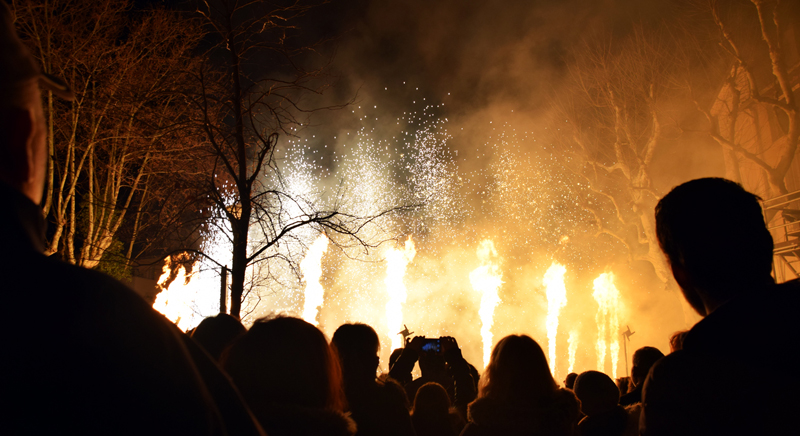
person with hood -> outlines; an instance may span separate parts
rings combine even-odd
[[[579,412],[579,402],[571,391],[559,388],[552,375],[544,353],[538,343],[527,335],[509,335],[500,340],[493,349],[489,363],[481,380],[477,399],[468,406],[469,422],[461,434],[463,436],[508,435],[535,435],[566,436],[574,434]]]
[[[314,326],[299,318],[279,316],[257,320],[247,333],[234,343],[223,358],[223,367],[231,377],[262,426],[270,436],[314,436],[318,435],[339,436],[354,436],[357,425],[345,414],[346,402],[338,359],[323,333]]]

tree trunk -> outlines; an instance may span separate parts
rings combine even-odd
[[[233,244],[231,276],[231,300],[230,315],[237,319],[240,319],[241,306],[247,267],[247,236],[249,228],[249,216],[245,219],[242,213],[242,216],[231,221],[233,237]]]

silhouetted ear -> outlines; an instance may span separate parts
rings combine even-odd
[[[380,359],[378,355],[374,356],[374,362],[373,369],[376,369],[379,365]]]
[[[11,107],[3,111],[3,133],[4,139],[0,143],[2,147],[2,173],[1,178],[7,183],[16,188],[21,190],[23,186],[29,182],[34,172],[34,161],[33,152],[30,148],[30,140],[34,131],[33,115],[31,110]]]

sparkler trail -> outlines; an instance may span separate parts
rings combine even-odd
[[[477,250],[477,255],[481,263],[479,267],[472,271],[469,276],[473,289],[481,294],[479,313],[481,321],[481,336],[483,347],[483,361],[484,369],[488,364],[493,343],[492,327],[495,307],[501,302],[498,292],[500,287],[503,283],[502,278],[502,273],[497,262],[498,254],[492,241],[487,239],[481,242]]]
[[[324,301],[324,290],[320,282],[322,274],[321,260],[327,249],[329,241],[324,233],[319,235],[314,243],[309,248],[306,256],[300,264],[300,268],[306,285],[304,303],[302,317],[305,321],[318,326],[319,323],[317,319],[320,308]]]
[[[543,282],[546,288],[546,294],[548,305],[546,323],[550,367],[554,377],[556,377],[557,369],[556,355],[557,347],[557,336],[559,321],[559,316],[562,308],[566,306],[567,302],[567,294],[564,279],[566,268],[554,261],[544,275]]]
[[[403,249],[389,248],[386,252],[386,262],[387,268],[385,282],[386,288],[389,295],[389,300],[386,305],[387,332],[391,340],[391,344],[392,350],[403,347],[402,336],[398,333],[403,330],[403,305],[406,301],[407,297],[407,290],[403,281],[408,264],[412,261],[416,254],[415,245],[410,235],[406,241]]]

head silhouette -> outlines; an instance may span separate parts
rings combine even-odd
[[[437,383],[433,382],[428,382],[419,388],[414,399],[414,404],[412,416],[412,421],[415,431],[418,436],[441,436],[456,435],[457,433],[453,428],[449,413],[451,404],[449,397],[444,387]]]
[[[552,376],[544,353],[538,343],[527,335],[509,335],[500,340],[493,349],[489,363],[482,378],[479,396],[493,398],[504,402],[540,404],[550,398],[557,391],[557,385]]]
[[[657,236],[661,247],[668,259],[674,275],[690,305],[704,317],[715,307],[742,292],[770,281],[773,242],[765,224],[758,197],[746,191],[737,183],[721,178],[704,178],[690,181],[675,188],[660,200],[655,210]]]
[[[575,381],[574,390],[575,394],[581,402],[581,411],[588,416],[592,416],[601,413],[607,412],[613,409],[619,404],[620,396],[620,391],[612,379],[604,373],[597,371],[587,371],[580,374]]]
[[[312,325],[300,319],[291,317],[275,317],[256,321],[247,333],[232,345],[224,359],[223,365],[251,407],[256,408],[262,404],[283,403],[312,408],[324,408],[334,410],[343,410],[345,406],[338,359],[321,331]]]
[[[566,376],[565,381],[565,387],[569,389],[573,389],[574,388],[575,380],[577,379],[578,375],[577,373],[570,373]]]
[[[631,379],[636,387],[643,383],[651,367],[659,360],[664,357],[663,353],[655,347],[645,346],[635,351],[632,357]]]
[[[196,327],[192,333],[192,338],[206,350],[218,362],[222,354],[234,341],[246,333],[246,330],[239,320],[227,314],[218,314],[218,315],[206,318]]]
[[[341,325],[333,335],[331,343],[337,351],[341,364],[346,383],[350,384],[359,381],[374,381],[379,361],[378,355],[380,344],[378,336],[374,329],[368,325],[359,323]]]
[[[445,389],[440,384],[433,382],[429,382],[420,387],[417,392],[414,401],[413,410],[414,414],[434,416],[447,416],[451,405],[449,397]]]
[[[670,348],[670,352],[674,352],[683,349],[683,343],[684,339],[688,333],[688,331],[680,331],[672,334],[669,339]]]

